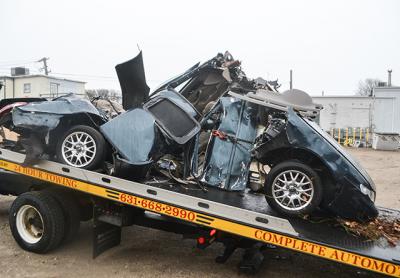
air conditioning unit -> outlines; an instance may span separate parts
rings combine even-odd
[[[15,68],[11,68],[11,76],[16,76],[29,75],[29,69],[24,67],[13,67]]]

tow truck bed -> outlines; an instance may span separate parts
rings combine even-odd
[[[310,242],[357,254],[362,256],[386,260],[386,261],[400,264],[400,245],[392,246],[383,238],[378,241],[364,240],[350,234],[338,226],[340,225],[332,219],[321,218],[308,220],[297,218],[292,218],[287,220],[293,228],[298,234],[296,238]],[[276,217],[280,216],[270,208],[267,203],[263,194],[245,193],[241,195],[236,192],[228,192],[212,188],[208,188],[208,192],[196,190],[184,190],[181,186],[177,185],[168,190],[202,198],[202,199],[221,203],[234,207],[241,208],[250,211]],[[392,219],[400,219],[400,211],[379,207],[379,214]],[[296,245],[298,248],[301,244]],[[159,187],[167,188],[166,186]],[[358,260],[354,257],[357,262]]]
[[[66,187],[117,202],[136,207],[162,215],[173,217],[185,222],[223,231],[243,237],[274,245],[372,271],[400,278],[400,247],[389,245],[384,238],[377,241],[367,241],[356,237],[348,233],[330,221],[315,221],[299,219],[289,219],[283,218],[274,213],[268,206],[263,195],[246,192],[241,194],[210,188],[205,192],[198,188],[192,188],[168,182],[138,183],[90,171],[82,170],[48,161],[43,161],[33,167],[22,167],[25,155],[0,148],[0,168],[39,180]],[[391,218],[400,218],[400,211],[383,208],[379,208],[380,213]]]

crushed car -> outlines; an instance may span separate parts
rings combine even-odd
[[[290,90],[280,94],[278,81],[267,81],[261,78],[251,79],[242,70],[241,63],[226,51],[201,64],[197,63],[186,71],[162,84],[150,93],[145,77],[142,53],[131,60],[115,66],[122,90],[122,107],[116,108],[111,103],[112,113],[95,107],[91,101],[68,95],[49,101],[42,101],[15,106],[9,116],[7,125],[20,135],[17,145],[27,155],[26,164],[32,163],[41,158],[52,159],[67,165],[90,170],[102,171],[120,177],[140,182],[155,181],[160,175],[176,183],[196,185],[205,190],[210,187],[241,193],[245,191],[263,191],[267,202],[276,212],[289,216],[303,216],[322,211],[347,219],[366,221],[375,218],[378,212],[374,204],[376,191],[374,183],[362,166],[313,121],[323,107],[313,102],[308,94],[299,90]]]

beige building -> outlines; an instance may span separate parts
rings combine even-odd
[[[14,98],[37,97],[52,98],[71,93],[83,96],[85,95],[85,82],[75,80],[65,79],[57,77],[37,74],[33,75],[29,75],[29,70],[25,69],[16,74],[16,71],[12,71],[11,76],[0,76],[0,82],[3,86],[0,90],[0,100],[6,98]]]

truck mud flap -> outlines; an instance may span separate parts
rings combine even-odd
[[[121,235],[122,227],[113,225],[99,220],[97,216],[95,211],[94,219],[93,236],[93,258],[96,258],[104,252],[110,249],[119,245],[121,241]]]

